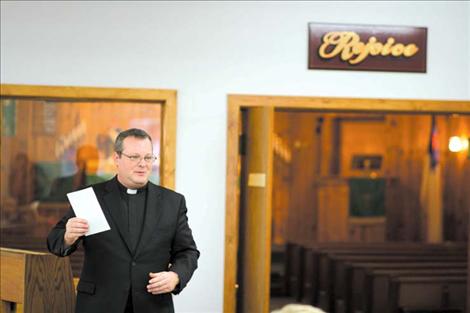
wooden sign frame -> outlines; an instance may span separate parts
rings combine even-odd
[[[427,28],[423,27],[397,26],[314,23],[309,23],[309,39],[308,69],[315,69],[357,70],[378,71],[415,72],[425,73],[427,69]]]

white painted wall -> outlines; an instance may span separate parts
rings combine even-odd
[[[470,60],[468,60],[469,59],[470,51],[470,38],[469,40],[470,32],[470,1],[468,0],[467,0],[466,5],[467,3],[467,16],[466,20],[467,26],[467,45],[468,43],[467,57],[468,72],[467,79],[467,87],[466,85],[467,91],[467,99],[470,99]],[[470,240],[469,242],[469,248],[470,246]],[[470,286],[468,289],[470,290]],[[469,296],[469,300],[470,302],[470,298]]]
[[[403,2],[261,2],[174,2],[24,2],[1,1],[1,82],[14,84],[66,85],[81,86],[159,88],[177,89],[178,95],[177,171],[176,178],[177,190],[186,195],[189,208],[190,221],[201,253],[200,266],[188,288],[175,299],[178,312],[222,312],[223,299],[226,133],[226,95],[232,93],[286,95],[442,99],[470,99],[470,7],[469,2],[431,1]],[[426,74],[407,73],[334,71],[307,70],[307,22],[327,22],[421,26],[428,27],[428,70]]]

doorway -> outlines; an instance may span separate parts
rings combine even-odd
[[[269,312],[269,295],[264,282],[269,281],[270,265],[261,267],[261,271],[253,271],[253,264],[238,261],[238,248],[240,244],[239,232],[241,212],[240,196],[242,192],[239,182],[241,171],[241,163],[238,151],[244,137],[239,137],[243,114],[242,109],[250,109],[256,107],[262,107],[274,109],[305,110],[360,113],[369,112],[373,113],[384,112],[399,113],[470,113],[470,103],[465,101],[393,100],[371,99],[319,98],[297,97],[279,97],[237,96],[229,96],[228,115],[228,148],[227,177],[226,230],[225,274],[224,291],[224,312],[235,312],[238,305],[236,300],[240,290],[244,288],[251,288],[245,284],[241,289],[236,273],[245,272],[250,273],[250,278],[259,292],[259,296],[253,298],[253,305],[257,305],[255,311],[260,312]],[[270,227],[258,228],[247,229],[245,236],[249,235],[250,241],[255,238],[270,238],[265,232],[271,231]],[[253,172],[252,178],[253,183],[261,181],[264,173],[264,187],[259,186],[256,188],[264,188],[272,186],[272,173],[268,172],[263,173]],[[272,215],[271,206],[265,207],[264,219]],[[266,259],[256,259],[260,263],[265,263],[271,257],[267,256]],[[263,253],[270,255],[270,250]],[[252,173],[248,173],[245,177],[249,177]],[[264,193],[269,194],[270,190]],[[242,297],[245,302],[246,297]]]
[[[470,169],[467,151],[451,152],[448,148],[449,137],[466,134],[470,131],[470,115],[444,114],[423,114],[307,111],[297,111],[282,109],[274,112],[274,125],[272,204],[270,311],[291,303],[302,303],[319,306],[316,295],[317,291],[311,292],[311,281],[312,261],[307,261],[312,250],[318,251],[319,247],[340,243],[346,246],[362,249],[375,245],[394,243],[465,242],[468,234],[467,213],[466,208],[470,207],[470,197],[465,195],[467,187],[470,183]],[[435,151],[439,152],[435,168],[431,170],[428,162],[430,157],[429,144],[432,133],[438,139]],[[241,213],[240,224],[244,217]]]

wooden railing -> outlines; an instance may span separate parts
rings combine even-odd
[[[0,286],[1,312],[10,313],[17,312],[17,307],[21,305],[23,313],[73,313],[75,304],[75,295],[71,268],[68,258],[60,258],[50,254],[16,249],[0,248],[1,267]]]

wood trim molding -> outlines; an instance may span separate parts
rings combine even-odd
[[[173,189],[175,188],[176,151],[176,126],[177,116],[176,91],[175,91],[165,98],[165,102],[163,104],[162,117],[162,132],[161,155],[161,161],[160,165],[161,169],[161,176],[162,180],[161,185],[168,188]]]
[[[237,261],[239,218],[239,205],[240,185],[238,180],[239,174],[238,158],[239,136],[239,128],[241,116],[240,105],[235,98],[229,96],[228,101],[228,117],[227,158],[226,187],[226,212],[225,225],[226,229],[225,238],[224,281],[224,299],[223,312],[228,312],[235,313],[236,310],[237,274],[236,270],[238,266]]]
[[[240,188],[238,178],[239,174],[238,157],[239,136],[240,110],[245,107],[258,107],[268,106],[277,109],[332,111],[362,112],[429,113],[470,114],[470,101],[436,100],[396,99],[339,98],[327,97],[270,96],[262,95],[242,95],[232,94],[227,97],[227,143],[226,188],[225,245],[224,276],[224,299],[223,312],[228,313],[236,313],[237,271],[238,229],[239,225],[239,200]]]
[[[108,100],[131,101],[161,102],[172,97],[176,97],[176,90],[145,89],[143,88],[113,88],[91,87],[58,86],[25,85],[5,84],[1,84],[0,89],[1,96],[9,96],[35,98],[78,99],[85,100]]]
[[[310,97],[288,96],[265,96],[243,95],[229,95],[229,102],[237,104],[241,107],[262,106],[271,106],[277,109],[297,109],[340,111],[384,112],[441,113],[470,113],[470,101],[446,100],[427,100],[405,99],[379,99],[357,98]]]
[[[175,189],[175,171],[176,149],[176,117],[177,95],[175,90],[146,89],[134,88],[112,88],[90,87],[54,86],[26,85],[0,84],[0,97],[34,98],[68,99],[91,100],[129,101],[136,102],[145,102],[158,103],[162,105],[162,133],[160,173],[161,180],[160,184],[165,187]]]

